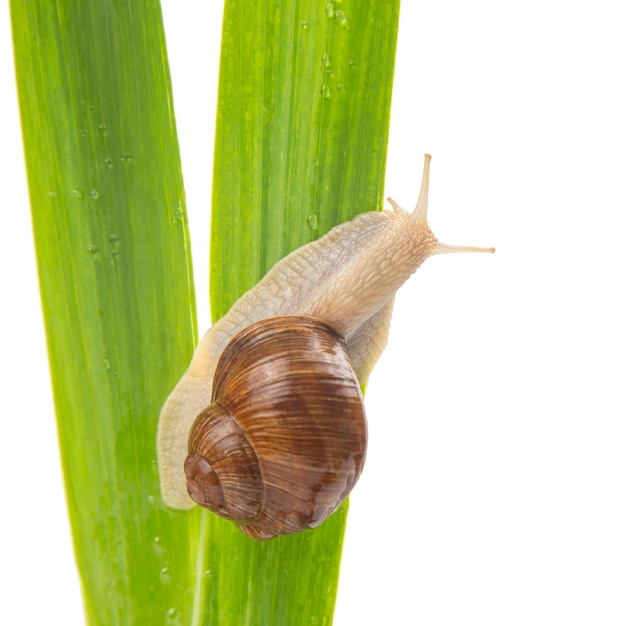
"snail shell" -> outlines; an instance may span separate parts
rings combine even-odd
[[[220,357],[214,378],[212,404],[199,414],[190,432],[189,451],[185,464],[188,490],[194,501],[235,522],[244,533],[256,539],[268,539],[276,535],[292,533],[317,526],[338,508],[358,480],[364,465],[367,435],[365,413],[360,389],[344,340],[321,320],[304,316],[284,316],[262,320],[248,327],[234,337]]]

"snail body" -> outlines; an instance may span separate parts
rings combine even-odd
[[[345,344],[357,386],[366,382],[373,367],[386,345],[395,292],[428,256],[452,252],[493,252],[493,249],[446,245],[439,242],[428,227],[427,220],[430,156],[426,155],[421,190],[415,210],[409,214],[391,199],[392,211],[361,213],[349,222],[338,225],[319,239],[296,250],[277,263],[256,286],[241,296],[226,315],[213,325],[199,343],[188,369],[168,398],[160,414],[157,438],[157,452],[163,500],[172,508],[190,509],[196,501],[213,510],[221,508],[208,504],[198,478],[202,471],[186,457],[198,454],[197,441],[208,442],[196,420],[206,423],[203,413],[216,399],[214,391],[222,382],[222,373],[217,368],[220,357],[229,343],[238,333],[262,320],[300,315],[300,324],[313,318],[332,330]],[[355,478],[347,481],[348,489],[335,488],[336,500],[331,508],[324,504],[324,514],[298,514],[302,526],[287,523],[288,513],[238,523],[241,529],[256,538],[284,534],[317,524],[340,505],[360,474],[364,452],[364,447],[359,469],[351,470]],[[291,412],[299,413],[304,421],[320,419],[318,414],[308,417],[306,402],[300,399],[304,406],[299,411],[292,402],[288,414],[279,411],[263,410],[264,419],[289,420]],[[291,481],[291,489],[313,490],[320,486],[314,481],[308,482],[301,477]],[[323,396],[343,390],[342,386],[337,387],[326,373],[322,377],[326,390],[318,392]],[[323,356],[320,344],[312,341],[309,367]],[[286,449],[298,448],[298,428],[290,429],[292,441],[285,444]],[[332,409],[335,422],[345,418],[335,403]],[[314,446],[309,448],[309,467],[316,467]],[[264,359],[269,367],[276,369],[274,354]],[[211,470],[208,475],[209,491],[215,492],[210,483],[214,477]],[[196,478],[188,479],[192,464],[197,473]],[[285,376],[294,375],[286,365],[282,370]],[[283,464],[288,472],[294,470],[287,459]],[[235,519],[222,506],[221,515]],[[312,371],[311,388],[319,373]],[[340,485],[344,479],[340,471],[336,479]],[[261,470],[263,480],[267,480],[267,470]],[[251,448],[260,446],[248,438]],[[331,427],[327,435],[337,437]],[[344,455],[352,454],[349,444]]]

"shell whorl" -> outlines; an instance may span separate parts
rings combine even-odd
[[[185,471],[187,478],[187,488],[194,501],[227,519],[252,520],[258,515],[262,505],[264,489],[257,456],[239,423],[218,403],[213,403],[198,416],[190,432],[189,445],[189,454],[185,462]]]

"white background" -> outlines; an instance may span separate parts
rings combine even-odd
[[[619,2],[493,1],[404,2],[402,7],[388,164],[387,194],[411,209],[418,195],[423,152],[432,152],[430,224],[442,242],[496,246],[496,255],[448,255],[429,260],[398,294],[389,346],[371,377],[367,395],[370,436],[367,466],[352,497],[335,624],[459,625],[626,624],[626,438],[623,217],[626,211],[626,94],[624,86],[626,42]],[[2,584],[2,616],[10,624],[58,623],[70,626],[82,624],[81,600],[73,562],[57,454],[15,94],[7,7],[0,14],[2,241],[0,248],[2,372],[1,515],[0,554],[10,582]],[[219,3],[164,1],[164,10],[194,250],[201,328],[209,325],[206,295],[208,215],[220,24]]]

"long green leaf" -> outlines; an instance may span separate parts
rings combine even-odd
[[[191,354],[195,338],[195,317],[183,189],[159,2],[154,0],[139,3],[116,0],[60,0],[56,3],[13,0],[11,6],[17,77],[38,264],[68,506],[88,623],[110,626],[114,624],[190,623],[199,515],[167,511],[160,498],[156,472],[154,439],[159,408]]]
[[[228,0],[225,5],[216,136],[211,249],[211,301],[214,318],[223,315],[238,296],[258,281],[274,262],[298,246],[320,236],[332,226],[353,217],[357,212],[381,208],[399,8],[399,0],[322,2],[311,0],[254,3]],[[203,567],[213,575],[204,592],[215,624],[331,624],[347,508],[346,504],[318,529],[261,543],[246,538],[229,523],[211,515],[206,518],[208,542]]]

